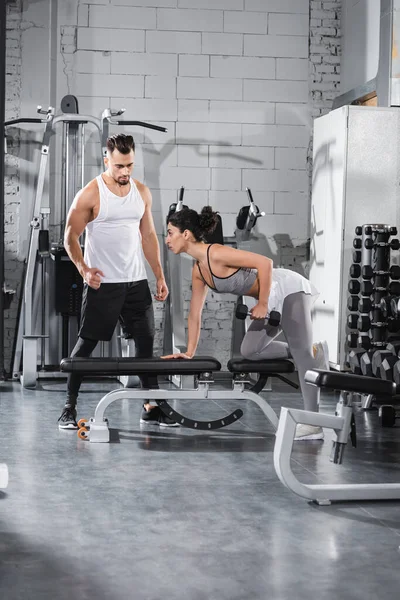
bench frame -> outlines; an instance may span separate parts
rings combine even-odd
[[[232,390],[211,390],[209,381],[204,382],[199,379],[197,388],[183,389],[156,389],[150,390],[136,389],[116,389],[106,394],[99,402],[95,410],[94,416],[88,421],[88,431],[83,436],[91,442],[100,443],[106,443],[110,441],[110,437],[108,421],[105,417],[105,411],[114,401],[127,399],[145,402],[156,401],[162,407],[163,400],[202,400],[206,399],[215,401],[232,400],[236,399],[240,401],[249,400],[257,404],[276,431],[278,424],[278,418],[275,412],[266,400],[253,391],[245,388],[246,381],[233,382]],[[206,428],[210,430],[215,428],[210,420]],[[185,426],[185,417],[178,424]]]
[[[400,499],[400,484],[379,483],[373,484],[319,484],[311,485],[300,482],[293,472],[291,465],[291,457],[297,424],[304,424],[333,429],[333,462],[338,463],[342,462],[343,451],[350,435],[353,416],[352,393],[342,390],[336,408],[336,416],[282,407],[279,422],[274,450],[274,467],[279,478],[286,487],[301,497],[321,505],[329,505],[333,501],[353,501],[396,500]],[[347,375],[349,385],[354,375]],[[312,371],[308,371],[305,376],[311,375]]]

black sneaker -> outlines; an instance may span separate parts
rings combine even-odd
[[[143,410],[141,415],[140,422],[141,424],[152,425],[156,425],[162,427],[177,427],[180,425],[174,421],[164,414],[158,406],[153,407],[148,412],[143,405]]]
[[[65,407],[59,419],[58,420],[60,429],[68,429],[72,430],[74,429],[78,429],[78,426],[76,420],[77,413],[76,409],[69,408]]]

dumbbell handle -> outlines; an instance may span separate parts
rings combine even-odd
[[[272,326],[276,327],[280,324],[281,314],[277,311],[273,310],[264,318],[268,319],[268,323]],[[235,312],[237,318],[243,320],[250,315],[250,311],[248,309],[247,305],[239,303],[236,308],[236,314]]]

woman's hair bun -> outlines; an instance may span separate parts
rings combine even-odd
[[[205,234],[211,234],[215,229],[217,225],[218,221],[218,213],[213,211],[212,207],[208,206],[204,206],[201,211],[199,218],[199,222],[200,230]]]

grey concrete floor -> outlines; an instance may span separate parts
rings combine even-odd
[[[38,390],[24,391],[18,383],[0,383],[0,461],[9,464],[10,485],[0,496],[0,597],[5,600],[92,599],[133,600],[279,600],[319,598],[353,600],[399,596],[400,501],[337,504],[322,508],[308,503],[284,488],[275,474],[272,456],[275,438],[271,427],[255,403],[243,403],[244,417],[234,425],[217,432],[197,432],[181,428],[164,430],[139,426],[140,402],[126,400],[114,403],[107,411],[113,440],[111,444],[92,444],[78,439],[76,432],[58,431],[57,420],[64,402],[65,381],[41,381]],[[399,427],[381,429],[376,411],[367,412],[357,411],[359,448],[347,447],[343,466],[330,464],[330,433],[324,442],[297,443],[293,456],[294,470],[307,482],[399,482]],[[183,401],[176,406],[185,414],[199,418],[219,417],[239,406],[237,400],[224,403]],[[114,382],[90,382],[83,385],[79,403],[79,417],[91,417],[102,394],[118,385]],[[266,396],[277,412],[282,405],[302,407],[300,395],[278,381]],[[321,410],[332,413],[336,402],[332,395],[322,396]]]

